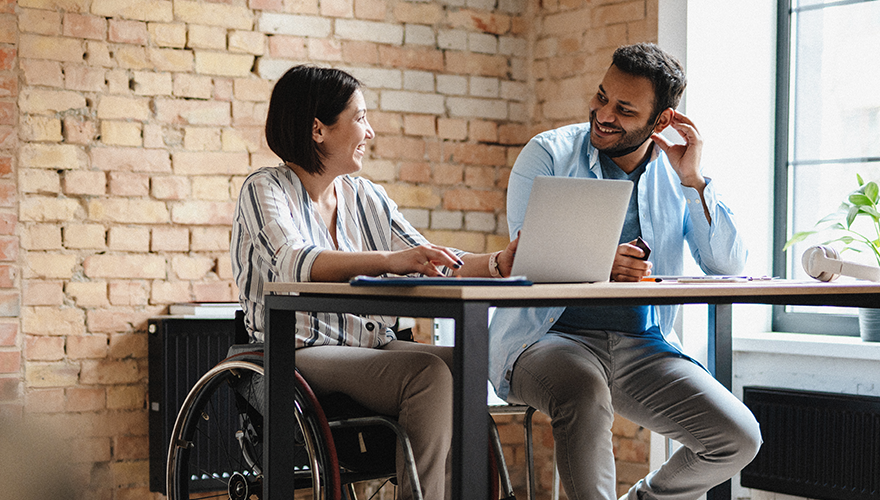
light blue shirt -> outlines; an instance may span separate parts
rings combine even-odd
[[[651,158],[638,183],[638,203],[641,234],[652,250],[650,260],[653,264],[652,272],[656,275],[681,275],[683,271],[684,245],[686,241],[695,261],[706,274],[738,274],[745,266],[747,251],[736,227],[731,211],[719,199],[709,178],[703,194],[713,224],[707,221],[699,191],[683,186],[661,149],[654,145]],[[542,133],[530,140],[518,156],[511,173],[507,192],[507,216],[510,235],[513,239],[522,226],[533,179],[538,175],[568,177],[603,178],[598,151],[589,142],[589,122],[562,127]],[[542,308],[498,308],[493,315],[489,330],[490,354],[489,375],[499,397],[506,398],[509,391],[509,382],[515,361],[521,353],[545,334],[564,311],[564,307]],[[674,346],[681,348],[672,325],[679,306],[657,306],[660,328],[665,338]]]

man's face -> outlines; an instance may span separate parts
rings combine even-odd
[[[654,123],[650,121],[653,117],[654,95],[653,85],[647,78],[630,75],[612,65],[606,73],[597,92],[590,101],[590,137],[592,145],[602,152],[612,157],[621,156],[631,152],[646,141],[654,131]]]

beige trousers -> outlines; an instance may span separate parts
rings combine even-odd
[[[302,348],[296,351],[296,366],[316,393],[343,392],[364,406],[379,413],[396,417],[410,438],[423,495],[426,500],[449,499],[450,491],[452,419],[452,348],[405,341],[393,341],[380,349],[331,346]],[[403,471],[402,454],[398,453],[397,468],[399,479],[398,498],[408,500],[412,497],[409,479]]]

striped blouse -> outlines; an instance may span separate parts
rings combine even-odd
[[[311,268],[316,258],[323,250],[336,248],[328,230],[294,171],[282,164],[276,167],[261,168],[248,176],[242,187],[234,216],[231,244],[232,269],[237,285],[248,331],[252,341],[264,341],[263,284],[267,282],[310,282]],[[402,215],[382,187],[363,178],[344,175],[334,180],[337,197],[337,238],[340,251],[397,251],[429,243]],[[397,318],[385,316],[358,316],[349,314],[296,312],[296,348],[320,345],[338,345],[379,347],[396,338],[390,328]]]

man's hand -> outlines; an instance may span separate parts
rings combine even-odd
[[[503,277],[508,277],[510,276],[518,244],[519,236],[519,232],[516,238],[508,244],[508,245],[499,255],[497,259],[500,273]]]
[[[674,144],[658,133],[654,133],[651,138],[666,154],[672,167],[679,177],[682,185],[695,188],[701,192],[706,183],[700,172],[701,153],[703,144],[701,136],[692,121],[683,114],[670,109],[672,116],[670,125],[684,140],[686,144]]]
[[[666,154],[672,167],[678,175],[683,186],[695,188],[700,195],[706,219],[711,225],[712,218],[703,195],[706,184],[705,179],[700,172],[700,166],[702,146],[702,138],[692,121],[682,114],[671,109],[672,115],[670,124],[685,141],[685,144],[674,144],[658,133],[652,134],[651,138]]]
[[[642,249],[636,246],[635,241],[619,245],[615,256],[610,277],[612,281],[627,282],[639,281],[642,277],[650,275],[653,264],[651,262],[643,260],[645,253]]]

